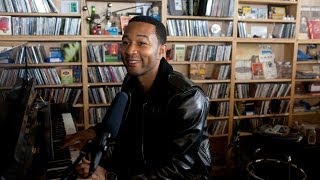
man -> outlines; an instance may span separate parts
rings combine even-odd
[[[136,16],[130,20],[123,35],[121,51],[122,59],[128,73],[122,85],[122,90],[128,94],[129,98],[126,115],[123,120],[113,149],[111,154],[107,159],[102,161],[100,165],[92,176],[93,179],[111,179],[110,175],[116,175],[118,180],[139,179],[160,179],[185,180],[208,179],[211,161],[209,150],[209,144],[206,119],[209,105],[208,99],[200,88],[194,85],[180,73],[174,71],[171,65],[164,59],[166,51],[166,30],[163,24],[154,18],[146,16]],[[79,133],[78,136],[72,138],[72,142],[95,137],[95,133],[101,128],[97,124],[96,127]],[[85,160],[77,168],[79,174],[86,175],[88,172],[89,161]]]

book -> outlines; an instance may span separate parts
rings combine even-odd
[[[60,73],[62,74],[60,74],[61,78],[60,76],[61,82],[63,84],[69,84],[73,83],[73,74],[72,69],[61,69]]]
[[[171,0],[167,2],[169,3],[168,4],[169,8],[168,8],[170,16],[171,15],[175,15],[180,16],[178,15],[183,15],[183,9],[182,0]]]
[[[132,17],[126,16],[120,16],[120,21],[121,29],[121,33],[124,34],[124,30],[127,25],[128,25],[129,21],[131,18]]]
[[[61,13],[73,13],[78,14],[80,13],[79,2],[78,0],[62,0],[61,3]]]
[[[320,19],[315,19],[317,20],[308,20],[308,25],[309,35],[310,39],[320,39]]]
[[[13,59],[11,57],[13,47],[11,46],[0,46],[0,64],[13,63]]]
[[[62,116],[64,125],[65,129],[64,127],[66,134],[67,135],[73,134],[77,133],[77,129],[75,123],[71,114],[72,113],[63,113],[61,114]]]
[[[263,69],[263,64],[261,63],[252,63],[251,66],[252,64],[252,69],[253,79],[262,79],[264,78]]]
[[[82,69],[81,71],[81,66],[72,66],[73,78],[73,82],[76,83],[81,83],[81,75]]]
[[[63,53],[61,47],[50,47],[49,50],[49,59],[48,57],[47,62],[63,62]]]
[[[190,66],[189,75],[190,79],[197,80],[204,80],[206,76],[206,67],[205,63],[199,63],[195,64],[190,64]]]
[[[12,35],[12,29],[11,20],[11,16],[0,16],[0,35]]]
[[[79,62],[80,60],[80,43],[76,42],[69,42],[71,43],[66,43],[62,46],[64,62]]]
[[[185,44],[173,44],[173,55],[172,60],[175,61],[185,61],[185,56],[186,48]]]
[[[104,61],[107,62],[115,62],[119,61],[120,57],[119,59],[120,52],[119,54],[119,43],[113,42],[115,43],[106,42],[108,43],[104,43],[103,49],[104,53],[103,56],[104,54]]]
[[[252,79],[252,72],[251,61],[249,60],[237,60],[235,64],[235,76],[237,80],[245,80]]]
[[[197,79],[198,78],[198,74],[199,72],[197,64],[190,64],[190,66],[189,75],[190,79]]]
[[[79,97],[82,97],[83,93],[81,89],[77,89],[76,92],[75,98],[73,100],[73,105],[75,105],[79,103],[80,105],[83,101],[83,99]]]
[[[259,56],[259,60],[263,65],[264,78],[267,79],[274,79],[278,77],[276,63],[275,65],[274,58],[274,54],[260,54]]]

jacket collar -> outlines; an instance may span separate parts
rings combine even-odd
[[[160,92],[167,92],[167,90],[163,88],[167,87],[168,79],[169,73],[170,75],[173,71],[173,70],[172,66],[164,59],[166,58],[162,58],[160,61],[159,69],[156,77],[151,89],[150,96],[153,97],[157,97],[161,98],[158,96],[162,93]],[[123,84],[123,90],[128,92],[132,92],[136,91],[138,87],[138,83],[139,83],[136,77],[128,75],[127,75],[126,79]]]

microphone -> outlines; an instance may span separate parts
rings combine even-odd
[[[100,126],[99,128],[101,132],[97,135],[97,140],[95,141],[99,144],[97,144],[98,147],[92,152],[91,157],[92,157],[89,171],[93,173],[99,164],[99,163],[104,152],[106,152],[108,148],[108,140],[110,137],[113,138],[117,136],[125,111],[128,99],[128,97],[127,93],[123,92],[119,92],[115,97],[110,106],[105,116],[102,121],[99,125]]]

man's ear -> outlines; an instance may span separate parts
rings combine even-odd
[[[160,58],[165,57],[166,57],[167,44],[162,44],[164,45],[160,45],[159,54]]]

